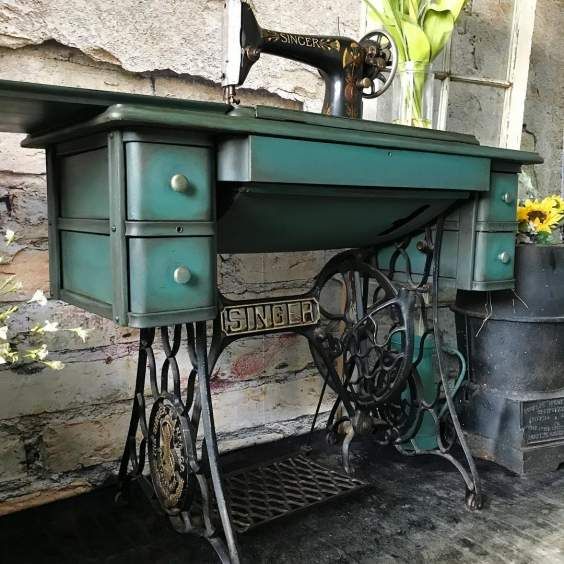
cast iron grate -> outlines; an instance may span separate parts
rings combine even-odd
[[[366,487],[368,483],[337,472],[319,464],[304,455],[296,455],[291,457],[227,474],[224,479],[230,504],[233,525],[237,532],[242,533],[252,528],[296,512]]]

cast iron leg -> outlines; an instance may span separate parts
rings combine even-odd
[[[232,525],[231,519],[224,492],[219,465],[219,455],[214,422],[209,379],[206,328],[206,322],[197,322],[196,327],[196,344],[198,363],[198,377],[201,399],[202,421],[211,477],[217,504],[232,564],[240,564],[237,541]]]
[[[174,326],[172,343],[169,328],[163,327],[160,331],[162,349],[166,357],[158,374],[152,346],[155,335],[155,328],[141,330],[136,383],[130,423],[118,477],[119,487],[118,498],[125,493],[130,480],[136,480],[157,511],[166,514],[177,532],[194,534],[207,538],[223,564],[239,564],[238,548],[222,484],[210,391],[208,357],[206,338],[206,322],[187,325],[188,348],[194,369],[189,374],[186,392],[181,389],[180,371],[176,357],[181,345],[182,326]],[[152,391],[153,406],[149,419],[145,397],[147,371]],[[214,525],[212,485],[226,543],[222,538],[221,531]],[[198,456],[196,441],[200,419],[203,426],[204,436],[201,456]],[[143,472],[148,459],[150,474]],[[192,502],[198,491],[200,503]]]
[[[136,382],[130,423],[118,474],[118,498],[126,493],[128,484],[131,479],[141,475],[144,464],[147,434],[145,414],[144,393],[148,355],[148,351],[152,345],[155,333],[154,328],[141,330],[138,357]],[[143,437],[138,454],[136,443],[136,433],[141,422]],[[128,472],[130,461],[133,469],[131,476]]]

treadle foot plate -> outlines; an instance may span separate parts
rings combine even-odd
[[[230,506],[233,525],[237,532],[242,533],[252,528],[352,492],[369,485],[368,483],[348,476],[323,466],[302,455],[298,455],[261,465],[233,472],[223,477]]]

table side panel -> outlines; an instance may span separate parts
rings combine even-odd
[[[107,146],[95,149],[70,155],[63,155],[58,158],[58,167],[60,198],[60,216],[67,218],[78,218],[109,219],[108,153]]]
[[[110,242],[110,237],[106,235],[65,231],[60,231],[61,253],[62,289],[108,304],[112,304],[112,288]]]

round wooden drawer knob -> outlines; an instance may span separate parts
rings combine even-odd
[[[180,174],[176,174],[171,177],[170,182],[170,186],[173,191],[178,192],[187,192],[189,188],[189,182],[186,176]]]
[[[187,284],[190,280],[192,275],[190,271],[187,267],[183,266],[178,266],[174,271],[173,277],[175,282],[179,284]]]
[[[504,264],[507,264],[511,262],[511,255],[509,252],[505,251],[504,251],[500,253],[499,253],[498,257],[497,257],[500,262]]]
[[[502,198],[501,198],[504,203],[509,204],[513,203],[513,196],[511,193],[507,192],[505,192],[502,196]]]

